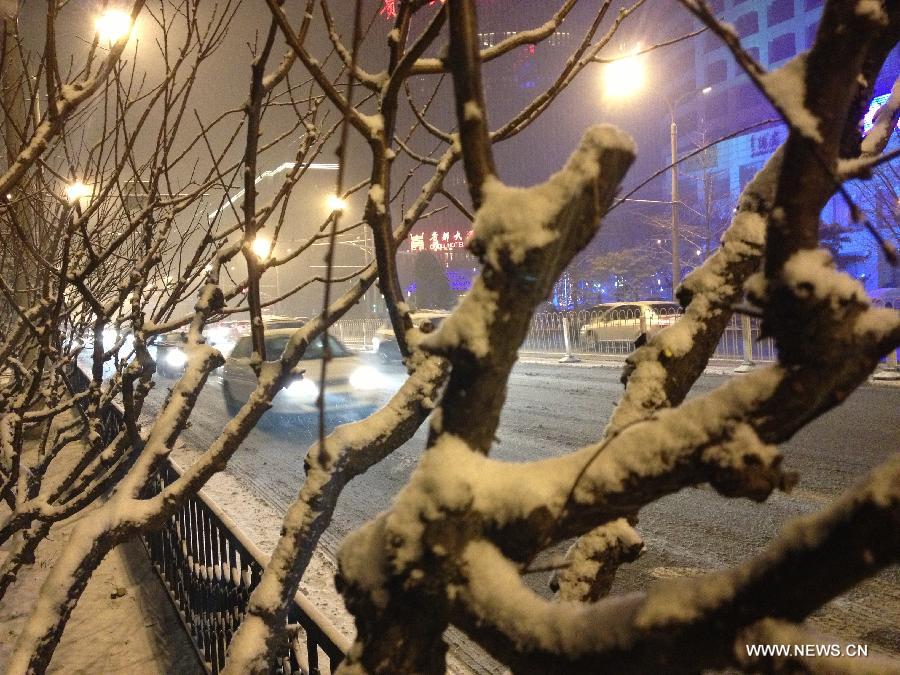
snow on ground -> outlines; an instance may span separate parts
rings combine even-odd
[[[66,628],[47,671],[66,675],[112,673],[199,675],[204,672],[172,605],[154,573],[142,545],[135,540],[116,548],[109,554],[92,577]],[[50,538],[38,548],[36,566],[9,589],[0,607],[0,670],[3,670],[40,588],[72,525],[71,521],[51,530]]]

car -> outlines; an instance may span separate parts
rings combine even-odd
[[[327,366],[326,395],[325,401],[327,410],[362,416],[369,414],[382,402],[384,390],[389,388],[385,376],[350,351],[336,338],[329,335],[329,346],[332,357]],[[279,416],[297,418],[318,413],[317,401],[322,368],[323,337],[319,336],[309,344],[297,368],[298,374],[273,398],[271,411]],[[251,366],[252,338],[247,335],[240,338],[225,362],[222,374],[222,391],[227,410],[232,416],[247,401],[257,385],[257,378]],[[272,360],[279,358],[295,330],[288,328],[268,330],[265,335],[267,359]]]
[[[153,356],[156,362],[156,372],[162,377],[173,379],[180,377],[184,373],[188,359],[183,348],[187,341],[187,333],[180,331],[174,331],[150,338],[149,345]]]
[[[304,326],[309,321],[308,317],[297,316],[263,315],[262,319],[266,329],[287,328],[299,328]]]
[[[372,349],[384,363],[388,363],[401,360],[402,356],[393,329],[389,323],[385,323],[381,328],[377,329],[372,339]],[[450,316],[450,312],[443,310],[418,310],[410,313],[411,320],[415,326],[422,328],[426,322],[430,323],[432,330],[436,329],[444,319]]]
[[[602,305],[591,312],[587,320],[579,329],[579,333],[582,346],[598,349],[601,342],[620,342],[632,344],[643,334],[649,337],[664,327],[673,324],[682,311],[681,306],[673,302],[653,301],[616,302]]]

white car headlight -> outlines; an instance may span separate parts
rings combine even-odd
[[[384,387],[384,377],[379,371],[372,367],[368,366],[361,366],[352,372],[348,381],[353,388],[364,390],[370,390]]]
[[[315,399],[318,395],[319,391],[318,386],[311,379],[305,378],[292,381],[285,389],[285,393],[292,398],[310,401]]]
[[[179,349],[170,349],[166,355],[166,363],[173,368],[181,368],[187,363],[187,356],[183,350]]]
[[[105,328],[102,333],[102,342],[104,351],[109,351],[115,344],[118,338],[118,333],[115,329],[111,328]]]
[[[377,351],[382,341],[381,338],[377,337],[373,337],[372,340],[372,349],[373,351]]]

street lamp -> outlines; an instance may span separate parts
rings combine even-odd
[[[72,205],[78,204],[92,194],[92,189],[86,185],[79,179],[65,188],[66,199]]]
[[[131,15],[127,12],[120,9],[113,8],[109,8],[99,15],[95,21],[95,27],[100,40],[108,44],[113,44],[128,36],[133,27]]]
[[[677,137],[676,109],[679,104],[690,96],[700,93],[707,96],[712,90],[712,86],[707,86],[701,89],[685,92],[673,100],[664,96],[670,113],[671,170],[671,219],[672,241],[672,300],[676,300],[676,290],[680,281],[681,273],[679,242],[678,200]]]
[[[605,64],[602,74],[604,95],[610,98],[625,98],[634,94],[643,87],[646,79],[646,69],[644,60],[638,54],[632,54],[613,60]]]
[[[272,242],[266,238],[256,237],[251,244],[251,249],[256,256],[261,262],[265,262],[269,257],[272,251]]]
[[[341,198],[336,194],[332,194],[327,197],[326,201],[328,209],[333,212],[343,212],[347,206],[346,201]]]
[[[672,299],[676,300],[675,291],[680,280],[681,272],[679,242],[677,164],[677,126],[675,116],[677,105],[689,97],[700,93],[707,96],[713,90],[710,85],[701,89],[685,92],[673,100],[660,93],[661,97],[666,101],[670,114],[671,168],[671,201],[672,259]],[[610,98],[623,98],[634,93],[645,84],[645,66],[638,54],[632,54],[606,63],[603,71],[604,95]]]

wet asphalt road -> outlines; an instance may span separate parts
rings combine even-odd
[[[787,468],[800,472],[800,483],[791,495],[775,494],[764,504],[724,498],[707,488],[687,489],[643,509],[639,527],[646,543],[646,553],[635,563],[620,569],[612,592],[638,591],[657,578],[691,575],[734,565],[770,542],[787,520],[819,509],[900,447],[900,388],[864,385],[839,407],[814,422],[782,447]],[[524,461],[562,454],[598,438],[621,391],[618,369],[519,364],[513,374],[493,457],[511,461]],[[314,429],[268,422],[253,432],[226,469],[262,498],[283,511],[295,496],[303,475],[303,454],[316,435]],[[811,620],[820,631],[884,652],[900,655],[900,573],[895,566],[849,592],[816,614]],[[424,427],[412,440],[379,465],[351,483],[341,496],[331,529],[323,539],[324,548],[333,554],[342,536],[387,507],[408,478],[424,446]],[[204,448],[220,430],[226,414],[219,385],[213,381],[202,394],[184,441],[197,448]],[[471,653],[467,641],[451,637],[457,655],[477,672],[497,672],[490,663]],[[725,380],[720,376],[705,376],[698,381],[692,395],[712,389]],[[536,590],[546,589],[547,573],[528,579]],[[405,374],[401,367],[389,369],[397,387]]]

